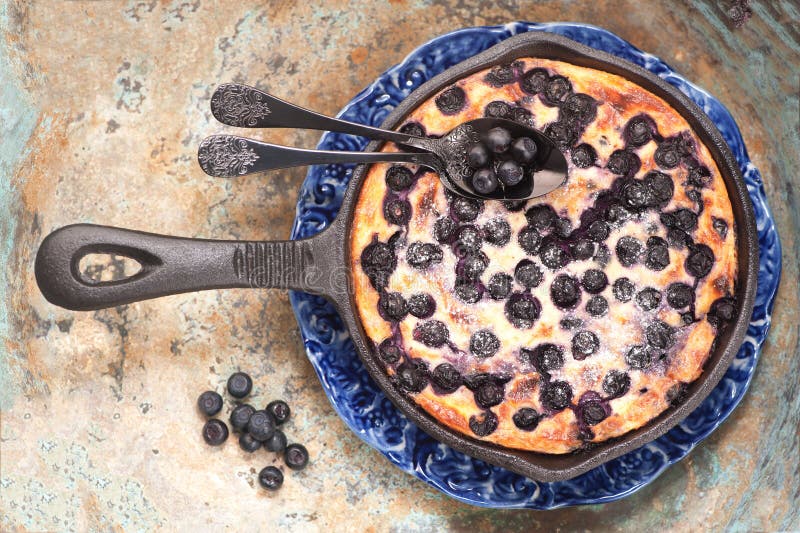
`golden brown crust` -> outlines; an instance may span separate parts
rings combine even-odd
[[[587,94],[598,102],[596,118],[586,127],[577,143],[587,142],[597,151],[597,165],[582,170],[571,164],[567,185],[526,205],[548,204],[576,229],[582,213],[593,204],[598,192],[609,188],[616,177],[604,167],[613,151],[624,148],[623,127],[634,115],[645,114],[652,118],[664,139],[686,132],[694,141],[697,161],[708,168],[711,177],[700,191],[703,210],[688,196],[687,168],[660,169],[654,160],[655,141],[635,149],[642,163],[637,179],[654,169],[672,176],[675,194],[661,212],[684,208],[699,212],[697,228],[690,232],[694,243],[703,243],[712,249],[715,261],[709,274],[699,279],[695,292],[694,323],[683,325],[682,313],[664,302],[668,285],[675,282],[696,283],[684,264],[690,249],[669,246],[670,265],[658,272],[641,263],[628,268],[620,264],[614,247],[621,236],[633,236],[644,242],[653,235],[667,239],[667,230],[659,219],[659,211],[650,210],[614,228],[606,242],[610,250],[610,261],[604,267],[591,260],[573,261],[555,272],[543,267],[544,281],[530,291],[541,302],[542,312],[531,328],[515,328],[504,315],[504,301],[484,297],[475,304],[466,304],[454,296],[456,255],[445,245],[443,261],[421,272],[404,261],[408,244],[417,241],[436,243],[431,230],[436,219],[448,214],[448,200],[436,175],[421,170],[408,196],[412,214],[407,229],[386,222],[383,212],[388,164],[373,164],[365,178],[355,211],[350,242],[356,306],[366,333],[376,346],[389,336],[400,340],[409,359],[425,361],[430,371],[444,361],[453,364],[464,376],[483,372],[510,376],[502,403],[490,409],[498,416],[497,429],[479,438],[470,427],[470,418],[485,411],[476,405],[473,393],[464,385],[452,394],[438,394],[430,384],[412,396],[422,408],[446,426],[467,435],[508,447],[547,453],[567,453],[589,441],[600,442],[638,428],[665,410],[681,385],[698,379],[717,332],[705,318],[715,300],[732,295],[736,271],[735,229],[727,191],[719,171],[708,150],[690,130],[686,120],[661,99],[619,76],[558,61],[523,58],[524,72],[537,67],[569,78],[574,92]],[[361,253],[374,239],[386,243],[398,230],[397,265],[389,279],[387,290],[407,296],[421,292],[432,294],[437,306],[433,318],[447,325],[451,347],[430,348],[413,338],[414,326],[424,321],[409,315],[395,327],[378,313],[379,295],[361,266]],[[409,115],[408,121],[422,123],[428,135],[442,135],[463,122],[482,116],[487,103],[500,100],[529,109],[536,127],[541,129],[558,119],[558,108],[544,105],[541,95],[527,95],[516,82],[497,88],[484,83],[485,70],[457,82],[467,95],[467,106],[455,116],[443,115],[432,98]],[[602,294],[610,304],[607,315],[592,318],[586,311],[587,293],[574,311],[565,312],[552,305],[549,288],[557,273],[567,273],[578,278],[589,268],[601,268],[610,282]],[[539,400],[544,378],[520,354],[520,348],[531,348],[546,342],[564,347],[563,367],[551,372],[550,380],[567,381],[573,390],[572,407],[552,414]],[[496,271],[513,275],[515,266],[522,258],[538,259],[525,253],[517,242],[517,234],[527,223],[524,211],[510,212],[499,202],[486,202],[473,224],[480,227],[497,216],[509,221],[512,232],[511,242],[501,248],[484,242],[482,249],[489,259],[489,266],[481,276],[483,283]],[[665,351],[666,357],[644,370],[630,368],[624,356],[633,344],[645,344],[645,329],[657,319],[675,328],[674,345]],[[649,286],[662,292],[662,304],[653,312],[642,311],[634,299],[623,303],[614,298],[611,284],[620,277],[630,278],[638,291]],[[583,328],[594,332],[601,341],[598,352],[580,361],[571,355],[572,331],[562,328],[558,322],[566,315],[583,320]],[[588,432],[579,421],[578,399],[591,390],[602,398],[610,413]],[[468,353],[471,334],[480,329],[490,329],[502,343],[497,354],[482,360]],[[628,373],[631,382],[628,393],[613,399],[602,390],[603,379],[612,370]],[[519,429],[511,418],[523,406],[545,415],[532,432]],[[714,219],[725,221],[728,229],[726,236],[714,228]],[[387,371],[394,375],[398,365],[391,364]],[[383,150],[396,151],[396,147],[388,143]]]

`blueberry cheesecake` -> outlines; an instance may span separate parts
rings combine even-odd
[[[503,117],[544,130],[566,155],[569,166],[567,184],[547,195],[527,202],[477,201],[451,195],[429,169],[407,165],[375,164],[369,169],[358,197],[349,243],[355,302],[364,330],[394,383],[438,422],[470,437],[517,449],[560,455],[622,435],[647,423],[681,399],[688,384],[699,378],[717,335],[735,315],[736,233],[728,193],[713,158],[682,116],[661,99],[622,77],[559,61],[525,58],[471,75],[442,90],[411,113],[400,129],[419,135],[440,136],[467,120],[488,116]],[[485,149],[502,154],[508,168],[480,168],[484,181],[513,179],[513,162],[524,163],[532,148],[497,134],[497,142],[472,150],[476,168],[486,166]],[[383,151],[397,151],[399,147],[386,143]]]

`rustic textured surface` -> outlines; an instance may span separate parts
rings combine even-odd
[[[221,525],[254,530],[269,524],[308,530],[345,529],[509,530],[518,528],[755,529],[798,529],[800,420],[797,261],[800,218],[795,190],[800,184],[798,4],[791,0],[752,3],[753,17],[736,30],[726,13],[731,2],[543,2],[520,8],[450,0],[378,6],[366,1],[328,2],[324,8],[275,1],[250,10],[239,2],[184,1],[64,2],[18,0],[0,6],[0,211],[0,264],[4,265],[0,314],[0,528],[26,530],[188,528],[192,525]],[[215,83],[232,80],[251,83],[326,113],[334,113],[378,74],[430,37],[464,26],[498,23],[516,19],[585,21],[603,26],[660,57],[724,101],[739,122],[753,160],[762,171],[784,245],[784,280],[775,309],[774,324],[748,396],[730,419],[687,458],[639,493],[615,504],[542,513],[482,510],[455,502],[395,468],[348,431],[330,407],[306,358],[285,292],[235,290],[177,296],[91,313],[72,313],[47,304],[37,290],[32,273],[33,255],[42,237],[63,224],[84,221],[179,235],[215,238],[286,238],[303,169],[232,181],[208,179],[195,164],[196,145],[204,135],[222,129],[209,117],[208,100]],[[302,473],[290,473],[281,492],[272,495],[253,487],[257,470],[273,461],[270,453],[247,458],[232,441],[221,449],[208,449],[199,438],[200,420],[193,407],[197,394],[208,387],[220,389],[225,378],[237,367],[254,375],[257,402],[283,396],[296,408],[288,433],[309,446],[313,463]],[[278,143],[312,146],[319,133],[279,131],[267,134]]]

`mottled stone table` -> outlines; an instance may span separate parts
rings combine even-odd
[[[519,528],[674,530],[721,528],[768,530],[800,528],[798,289],[800,146],[798,3],[792,0],[753,2],[753,18],[737,29],[726,14],[731,1],[539,2],[521,7],[502,1],[490,7],[454,0],[419,2],[327,2],[325,7],[277,1],[249,9],[242,2],[201,0],[55,1],[10,0],[0,7],[0,214],[0,263],[4,266],[0,315],[0,530],[189,529],[191,525],[253,530],[273,525],[300,530],[508,530]],[[177,296],[90,313],[72,313],[48,304],[38,292],[32,272],[34,252],[43,236],[61,225],[84,221],[179,235],[213,238],[277,239],[288,236],[303,169],[271,173],[268,177],[227,181],[207,178],[194,162],[200,138],[220,129],[207,111],[210,92],[219,81],[245,81],[332,114],[376,76],[422,42],[459,27],[517,20],[580,20],[601,25],[662,58],[725,102],[740,124],[754,162],[762,171],[784,245],[784,280],[775,309],[774,325],[749,393],[735,414],[694,452],[640,492],[618,503],[549,512],[483,510],[456,502],[396,468],[352,434],[336,416],[307,361],[286,292],[231,290]],[[211,450],[201,442],[194,400],[203,388],[216,388],[237,367],[253,374],[257,401],[282,396],[297,412],[287,432],[309,447],[314,462],[303,473],[288,475],[283,490],[273,495],[254,487],[256,471],[273,460],[268,453],[249,458],[234,444]],[[313,146],[319,133],[280,131],[268,135],[279,143]]]

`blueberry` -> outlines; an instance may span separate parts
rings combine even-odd
[[[697,215],[692,210],[684,208],[682,208],[670,213],[662,213],[660,217],[661,222],[668,228],[676,228],[689,233],[697,227],[698,219]]]
[[[212,418],[207,421],[204,425],[202,431],[203,438],[208,445],[215,446],[221,445],[228,437],[229,433],[226,424],[220,420]]]
[[[644,251],[644,247],[639,239],[629,236],[623,236],[618,241],[615,248],[618,259],[621,264],[626,267],[630,267],[639,262],[640,257]]]
[[[632,299],[635,289],[634,285],[627,277],[623,277],[616,280],[613,285],[613,294],[618,301],[627,302]]]
[[[643,179],[643,183],[646,189],[648,198],[648,205],[653,206],[658,206],[666,204],[672,199],[674,192],[674,183],[671,177],[659,171],[649,171]]]
[[[275,400],[267,404],[266,411],[270,413],[278,426],[284,424],[290,417],[291,411],[289,406],[284,400]]]
[[[622,176],[632,176],[638,171],[641,166],[641,162],[638,156],[632,152],[625,150],[617,150],[611,154],[605,167],[614,174]]]
[[[471,180],[472,188],[478,193],[484,195],[488,195],[496,191],[499,186],[498,176],[492,168],[482,168],[473,173]]]
[[[477,389],[474,394],[474,398],[477,406],[486,409],[500,404],[504,399],[504,390],[503,386],[493,382],[487,382]]]
[[[492,118],[500,118],[509,119],[511,115],[512,111],[511,106],[507,102],[501,101],[495,101],[488,103],[484,110],[484,116]]]
[[[256,412],[255,408],[248,404],[239,404],[232,411],[229,420],[234,431],[246,431],[250,417]]]
[[[518,233],[518,242],[522,249],[529,254],[534,254],[538,252],[542,241],[542,236],[533,226],[526,226]]]
[[[547,71],[542,68],[535,68],[526,72],[523,76],[520,82],[520,86],[523,91],[530,94],[538,94],[544,90],[550,77]]]
[[[414,174],[409,168],[399,165],[392,165],[387,171],[385,175],[386,184],[392,191],[401,191],[410,187],[414,181]]]
[[[487,242],[496,246],[504,246],[510,241],[511,235],[511,229],[509,223],[504,218],[496,217],[487,222],[483,227],[484,238]]]
[[[528,224],[540,232],[545,232],[549,231],[553,228],[558,217],[552,207],[546,204],[537,204],[528,209],[525,214]]]
[[[246,397],[252,391],[252,380],[248,374],[241,372],[236,372],[230,376],[227,382],[227,389],[230,395],[238,399]]]
[[[602,384],[603,390],[612,398],[616,398],[622,396],[627,393],[630,388],[631,380],[628,374],[617,370],[611,370],[605,377]]]
[[[524,287],[529,289],[537,286],[543,281],[543,271],[532,261],[527,259],[523,259],[515,266],[514,276],[519,283]]]
[[[652,359],[651,351],[644,346],[640,345],[633,345],[628,351],[625,356],[625,361],[631,368],[640,369],[645,369],[651,365]]]
[[[388,283],[389,275],[393,272],[396,266],[396,257],[393,248],[388,244],[376,240],[364,248],[361,255],[361,265],[362,269],[369,279],[374,288],[381,291]]]
[[[277,468],[273,466],[267,466],[260,471],[258,477],[259,484],[264,488],[271,491],[278,490],[283,484],[284,477],[281,471]]]
[[[305,468],[309,461],[309,453],[305,446],[295,443],[286,446],[284,453],[284,459],[286,466],[293,470],[301,470]]]
[[[498,426],[498,418],[492,411],[488,410],[480,414],[470,416],[469,423],[470,430],[477,436],[484,437],[494,432]]]
[[[687,178],[687,184],[694,187],[701,188],[706,187],[710,181],[710,170],[705,166],[699,166],[689,170]]]
[[[423,125],[417,122],[408,122],[401,127],[399,131],[402,133],[418,137],[426,137],[426,131]]]
[[[496,354],[500,347],[500,341],[493,333],[487,330],[480,330],[474,333],[473,333],[470,339],[470,353],[480,358],[487,358]]]
[[[569,80],[563,76],[555,75],[548,80],[544,88],[543,95],[543,102],[551,106],[561,105],[564,100],[572,90],[572,86]]]
[[[667,301],[670,306],[676,309],[681,309],[690,305],[694,299],[694,289],[690,286],[684,283],[677,282],[669,285],[667,289]]]
[[[587,125],[595,119],[597,112],[597,103],[593,98],[586,94],[580,93],[575,93],[567,96],[560,110],[560,119],[566,119],[573,120],[582,125]]]
[[[488,131],[486,135],[485,141],[489,151],[495,154],[500,154],[507,151],[512,141],[511,135],[506,129],[499,127],[495,127]]]
[[[553,302],[556,306],[562,309],[567,309],[574,308],[580,299],[581,293],[578,281],[574,278],[566,274],[559,274],[552,283],[550,289],[550,295]]]
[[[733,320],[736,314],[735,301],[729,297],[722,297],[713,302],[707,315],[707,319],[711,325],[718,329],[720,329],[724,324]]]
[[[541,313],[541,305],[537,298],[528,293],[517,292],[512,294],[506,302],[504,310],[507,318],[513,326],[522,329],[530,328],[539,317]]]
[[[608,279],[606,275],[603,271],[595,269],[590,269],[583,273],[581,280],[581,284],[588,293],[593,294],[597,294],[603,291],[608,284]]]
[[[467,156],[469,166],[477,169],[486,166],[490,160],[490,155],[486,147],[481,143],[476,143],[469,148]]]
[[[644,208],[648,202],[648,195],[644,183],[638,180],[632,180],[623,187],[623,196],[626,206],[634,210]]]
[[[406,200],[395,198],[388,201],[384,204],[384,217],[389,223],[402,226],[408,223],[411,217],[411,204]]]
[[[443,393],[451,393],[457,390],[463,383],[463,377],[451,363],[443,363],[434,368],[431,378],[434,387]]]
[[[513,278],[509,275],[504,273],[495,273],[490,278],[486,286],[488,292],[490,297],[495,300],[501,300],[507,297],[511,291]]]
[[[415,325],[413,332],[413,339],[427,346],[433,348],[438,348],[444,345],[449,339],[449,332],[446,325],[442,322],[437,320],[432,320],[425,322],[420,322]]]
[[[582,239],[570,245],[570,250],[572,255],[575,260],[583,260],[590,259],[594,255],[595,249],[595,244],[586,239]]]
[[[540,392],[540,403],[546,408],[552,411],[560,411],[570,405],[573,396],[573,392],[568,382],[561,381],[555,381],[547,383],[543,383]]]
[[[505,209],[510,212],[516,212],[521,211],[525,208],[527,204],[527,200],[507,200],[502,202]]]
[[[603,421],[608,416],[605,409],[600,402],[590,401],[581,405],[580,409],[582,421],[588,426],[593,426]]]
[[[627,143],[632,146],[637,147],[645,145],[653,138],[653,134],[656,129],[654,123],[651,118],[645,115],[637,115],[630,120],[626,125],[624,129],[623,135]]]
[[[610,223],[621,223],[627,220],[631,217],[632,213],[622,205],[618,203],[612,203],[604,213],[604,219]]]
[[[253,413],[248,423],[247,430],[250,435],[255,439],[263,442],[271,438],[275,432],[276,426],[275,421],[270,413],[264,410],[260,410]]]
[[[654,153],[654,159],[660,168],[671,169],[677,167],[680,162],[681,157],[678,148],[677,138],[669,138],[661,142]]]
[[[556,145],[562,152],[568,150],[578,139],[579,133],[572,124],[560,121],[550,123],[546,126],[544,132]]]
[[[673,248],[681,249],[691,244],[692,240],[687,233],[681,230],[672,228],[668,230],[667,236],[667,240],[670,246],[675,247]]]
[[[248,433],[242,433],[239,438],[239,445],[241,449],[249,453],[252,453],[261,448],[262,443],[254,438]]]
[[[206,416],[214,416],[222,409],[223,403],[222,397],[217,393],[213,391],[205,391],[198,397],[197,403],[199,410]]]
[[[522,164],[529,164],[535,160],[537,153],[537,146],[534,140],[528,137],[519,137],[512,143],[511,150],[512,157],[518,162]]]
[[[458,257],[462,257],[468,254],[479,251],[482,243],[482,238],[481,231],[473,225],[466,225],[459,228],[456,232],[456,238],[454,244],[455,248],[455,252]]]
[[[512,417],[512,420],[516,427],[524,431],[532,431],[537,427],[541,417],[537,411],[532,408],[524,407],[516,411]]]
[[[598,263],[603,266],[606,266],[609,262],[611,258],[611,251],[605,243],[598,243],[595,253],[593,257],[594,261]]]
[[[711,270],[715,260],[713,252],[709,247],[703,244],[699,244],[692,249],[685,261],[684,265],[687,272],[694,277],[701,278],[707,275]]]
[[[588,168],[594,165],[597,159],[597,154],[595,150],[590,144],[583,143],[572,148],[571,155],[572,163],[578,168]]]
[[[530,127],[534,127],[534,121],[532,113],[527,109],[523,107],[516,107],[512,109],[512,115],[511,119],[515,122],[522,125]]]
[[[482,297],[483,291],[480,285],[468,282],[457,282],[454,291],[457,298],[463,302],[469,304],[477,303]]]
[[[583,322],[581,319],[574,317],[565,317],[560,320],[559,324],[561,329],[568,330],[576,329],[583,326]]]
[[[434,264],[442,262],[443,256],[443,252],[440,246],[430,243],[415,242],[410,244],[406,252],[406,260],[411,266],[417,269],[423,270]]]
[[[551,372],[562,368],[564,364],[564,349],[557,345],[550,343],[546,343],[537,346],[533,350],[521,349],[521,355],[529,360],[529,361],[537,370],[541,375],[549,376]]]
[[[673,406],[677,405],[683,401],[686,395],[687,387],[686,383],[677,383],[670,388],[667,392],[665,396],[666,400]]]
[[[667,349],[674,345],[676,330],[663,321],[657,320],[646,327],[645,334],[648,344],[656,348]]]
[[[654,288],[645,288],[636,295],[636,302],[643,310],[648,311],[655,309],[660,305],[662,293]]]
[[[492,68],[488,74],[484,77],[484,81],[491,86],[498,88],[513,82],[516,78],[515,67],[519,67],[522,63],[516,62],[512,64],[499,65]]]
[[[586,306],[586,311],[592,316],[598,317],[606,314],[608,310],[608,303],[605,297],[599,295],[595,295],[588,299]]]
[[[599,340],[596,334],[590,331],[585,330],[577,333],[572,339],[572,352],[574,360],[582,360],[596,352],[599,348]]]
[[[665,245],[651,246],[647,247],[645,257],[645,265],[649,270],[660,271],[666,268],[670,263],[670,257],[668,248],[665,241]]]
[[[284,451],[287,445],[287,438],[284,433],[280,430],[276,429],[272,437],[264,442],[264,448],[271,452],[280,452]]]
[[[462,88],[457,86],[451,86],[445,90],[435,98],[435,104],[443,115],[456,115],[466,106],[466,94]]]
[[[500,164],[497,171],[497,176],[502,183],[507,186],[514,186],[521,182],[524,174],[523,170],[519,164],[513,160],[507,160]]]
[[[561,245],[554,242],[548,242],[541,247],[539,255],[542,262],[545,266],[553,270],[559,269],[569,263],[571,258],[569,252]]]
[[[396,377],[398,385],[404,391],[415,393],[421,392],[427,385],[429,376],[427,367],[422,361],[412,361],[400,364],[396,370]]]
[[[489,260],[487,256],[482,252],[479,252],[470,254],[461,259],[456,269],[457,274],[461,280],[474,281],[478,279],[488,266]]]
[[[436,304],[432,296],[426,293],[416,293],[409,297],[407,302],[408,312],[413,316],[423,319],[428,318],[433,315],[436,309]]]
[[[400,293],[394,292],[388,292],[384,291],[380,295],[378,303],[378,308],[381,315],[384,319],[395,322],[402,321],[406,316],[408,312],[406,301]]]
[[[389,364],[396,363],[404,354],[403,350],[396,343],[392,338],[388,338],[380,343],[378,350],[379,355],[383,361]]]
[[[464,377],[464,385],[470,390],[474,392],[487,383],[494,383],[502,386],[511,380],[511,376],[504,374],[497,374],[487,373],[478,373],[470,375]]]
[[[434,222],[433,235],[436,240],[441,243],[447,243],[454,238],[458,225],[454,220],[448,217],[441,217]]]
[[[462,222],[469,222],[476,219],[483,207],[483,202],[479,200],[458,196],[450,202],[450,209],[457,219]]]

